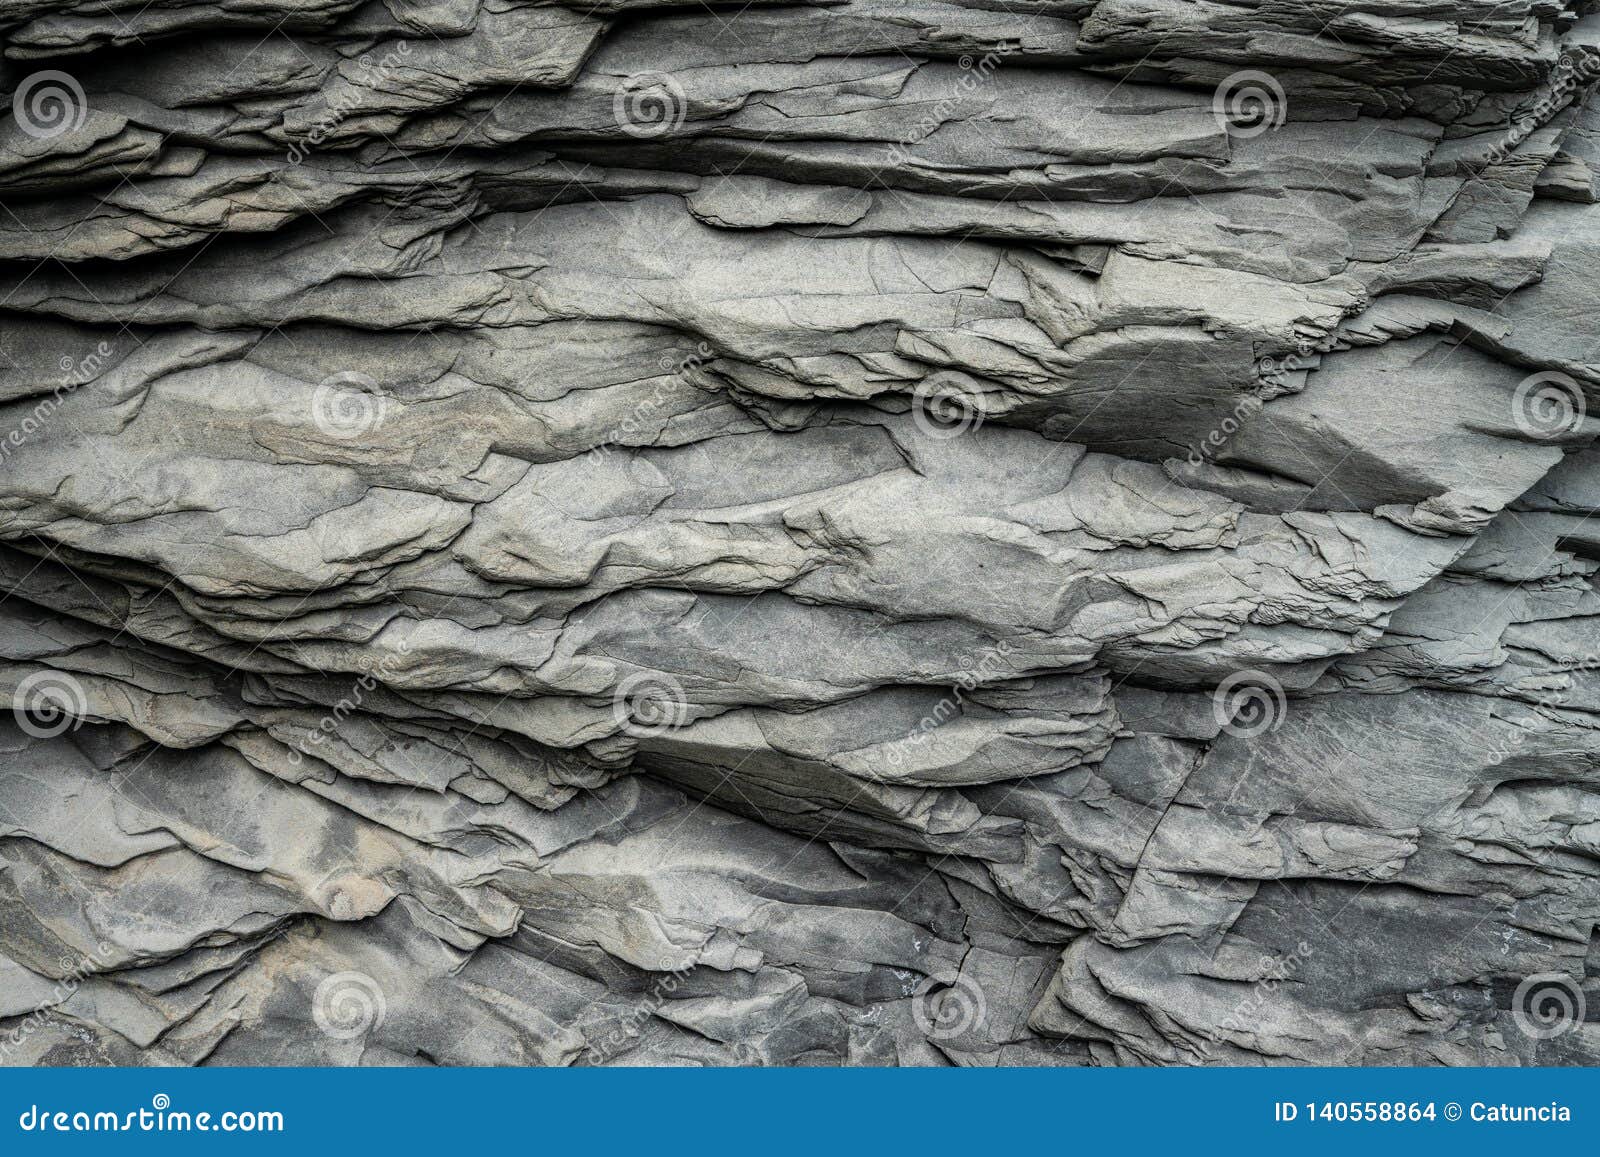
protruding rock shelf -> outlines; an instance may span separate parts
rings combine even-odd
[[[854,0],[808,3],[19,0],[0,21],[0,605],[0,979],[3,1064],[877,1065],[1600,1064],[1600,192],[1600,20],[1582,0]]]

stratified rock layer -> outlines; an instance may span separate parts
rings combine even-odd
[[[0,1059],[11,1064],[1600,1064],[1600,447],[1600,110],[1600,19],[1580,0],[876,0],[718,7],[504,0],[16,0],[0,11],[0,81],[15,97],[0,130],[0,675],[14,710],[0,719]]]

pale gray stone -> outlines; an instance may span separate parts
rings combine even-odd
[[[0,804],[0,1059],[9,1064],[797,1065],[1600,1064],[1600,414],[1599,19],[1583,1],[771,0],[737,11],[656,1],[18,0],[0,18],[0,392]]]

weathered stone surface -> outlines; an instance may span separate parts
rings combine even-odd
[[[7,1064],[1600,1064],[1600,418],[1599,19],[1577,0],[1123,0],[774,2],[728,10],[657,3],[21,0],[0,15],[0,414],[0,817],[0,1056]]]

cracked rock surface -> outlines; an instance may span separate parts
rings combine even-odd
[[[715,5],[656,0],[6,0],[0,16],[0,552],[0,1002],[4,1064],[877,1065],[1600,1064],[1600,98],[1600,10],[1588,0],[842,0]]]

